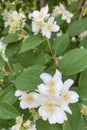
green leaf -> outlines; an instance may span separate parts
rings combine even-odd
[[[79,46],[82,47],[86,48],[87,50],[87,37],[86,37],[80,42]]]
[[[83,117],[82,115],[81,117],[78,124],[77,125],[76,130],[87,130],[87,122]]]
[[[18,37],[17,34],[10,34],[6,36],[3,40],[3,41],[5,44],[12,43],[18,41]]]
[[[23,43],[20,53],[23,52],[27,51],[28,50],[34,49],[36,47],[45,40],[43,38],[41,35],[33,35],[29,37],[23,42]]]
[[[78,20],[70,24],[67,30],[67,32],[68,32],[70,36],[74,36],[79,34],[86,30],[87,30],[87,18],[82,18],[84,19]]]
[[[33,64],[34,56],[33,52],[34,51],[30,50],[19,54],[18,57],[18,61],[25,67],[27,67]],[[31,61],[31,59],[32,59],[32,60]]]
[[[79,106],[76,104],[72,104],[70,107],[72,111],[72,115],[69,114],[67,115],[68,119],[63,125],[63,130],[77,130],[77,127],[80,121],[81,115]]]
[[[87,50],[85,49],[73,49],[71,50],[64,55],[60,61],[59,59],[59,65],[61,72],[65,75],[70,75],[78,73],[84,70],[87,66]]]
[[[53,49],[55,54],[57,55],[61,55],[66,49],[69,43],[69,37],[67,33],[61,36],[56,38],[53,43],[52,46],[53,44]]]
[[[19,112],[11,105],[4,102],[0,102],[0,118],[3,119],[15,119],[18,115],[19,117]]]
[[[4,66],[4,62],[0,54],[0,67],[3,67]]]
[[[46,54],[36,54],[38,55],[35,54],[34,60],[33,64],[39,64],[44,65],[51,61],[51,59],[50,55]]]
[[[33,90],[36,88],[37,88],[37,86],[40,82],[40,78],[39,77],[40,75],[43,71],[45,67],[41,65],[34,65],[30,67],[29,67],[26,69],[24,71],[14,82],[17,89],[28,91]]]
[[[0,101],[2,101],[12,104],[16,101],[17,98],[14,96],[15,90],[16,92],[15,86],[12,86],[7,88],[3,91],[4,92],[0,94]]]
[[[37,125],[37,130],[62,130],[62,125],[58,124],[54,125],[53,124],[51,125],[46,121],[41,120],[37,121],[36,127]]]
[[[77,89],[78,94],[79,92],[80,97],[84,99],[85,100],[87,100],[87,69],[86,69],[82,72],[81,72],[79,80],[79,87]]]

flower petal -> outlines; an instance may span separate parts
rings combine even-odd
[[[70,103],[74,103],[78,102],[79,95],[75,92],[73,91],[69,91],[70,95]]]
[[[72,85],[74,82],[72,79],[69,79],[65,81],[63,85],[63,91],[65,91],[69,90],[69,89]]]
[[[52,80],[52,76],[50,74],[46,73],[42,73],[40,76],[41,79],[46,85],[51,78]]]
[[[46,94],[47,86],[43,84],[39,84],[41,85],[38,85],[38,91],[43,94]]]

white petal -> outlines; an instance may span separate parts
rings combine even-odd
[[[52,32],[56,32],[59,31],[60,27],[58,25],[54,24],[52,28]]]
[[[52,80],[52,76],[50,74],[46,73],[42,73],[40,76],[41,80],[46,84],[48,83],[51,78]]]
[[[59,70],[56,70],[55,75],[54,73],[53,79],[58,80],[58,79],[62,79],[62,76]]]
[[[61,92],[63,88],[63,83],[61,79],[56,80],[58,81],[54,81],[56,82],[56,86],[55,86],[57,90],[57,92]]]
[[[22,95],[24,92],[19,90],[18,89],[15,93],[15,97],[16,95],[17,97]]]
[[[61,106],[62,109],[70,114],[72,114],[72,112],[68,105],[68,104],[65,103],[62,105]]]
[[[48,10],[48,5],[47,5],[41,9],[41,13],[42,12],[45,14],[47,14],[49,9]]]
[[[45,35],[49,40],[51,36],[51,32],[50,31],[46,31],[46,35]]]
[[[39,14],[39,11],[35,10],[37,11],[33,11],[35,12],[31,13],[31,15],[34,19],[38,19],[37,18]]]
[[[23,110],[24,109],[28,108],[28,104],[26,104],[26,102],[22,100],[20,102],[20,106]]]
[[[61,123],[59,124],[64,123],[65,120],[67,120],[67,117],[65,113],[61,108],[57,108],[56,111],[55,115],[56,113],[57,123]]]
[[[63,91],[65,91],[69,90],[69,89],[72,85],[74,82],[72,79],[69,79],[65,81],[63,85]]]
[[[68,22],[66,23],[70,23],[71,21],[71,19],[69,17],[66,21]]]
[[[48,116],[48,114],[45,110],[44,106],[41,106],[38,110],[40,116],[45,120],[47,120]]]
[[[53,114],[49,116],[51,117],[48,118],[49,123],[51,124],[55,124],[57,122],[55,117],[57,117],[53,115],[55,114]]]
[[[54,17],[50,17],[47,22],[48,23],[52,24],[53,23],[55,18]]]
[[[79,95],[75,92],[71,91],[69,91],[70,95],[70,103],[74,103],[78,102]]]
[[[43,94],[46,94],[47,86],[43,84],[39,84],[41,85],[38,85],[38,91]]]

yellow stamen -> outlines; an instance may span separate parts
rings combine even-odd
[[[48,86],[53,87],[55,84],[54,80],[52,79],[48,82]]]
[[[40,13],[39,16],[40,19],[44,17],[44,13]]]
[[[67,101],[70,99],[70,96],[67,92],[63,94],[63,98],[66,102]]]
[[[42,22],[37,22],[36,24],[39,29],[43,28],[42,27]]]
[[[47,103],[45,104],[46,112],[51,112],[52,114],[53,110],[53,104],[51,103]]]
[[[52,26],[49,24],[48,23],[47,28],[50,32],[52,30]]]
[[[27,102],[32,103],[34,101],[33,97],[27,97],[26,100]]]
[[[55,90],[52,88],[48,90],[48,93],[51,94],[55,94]]]

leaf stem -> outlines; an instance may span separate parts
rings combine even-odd
[[[7,64],[11,73],[13,72],[13,70],[9,62],[7,60],[6,62]]]
[[[55,64],[57,67],[58,69],[58,64],[55,56],[51,46],[50,42],[46,37],[46,40],[48,44],[49,49],[53,60]]]

